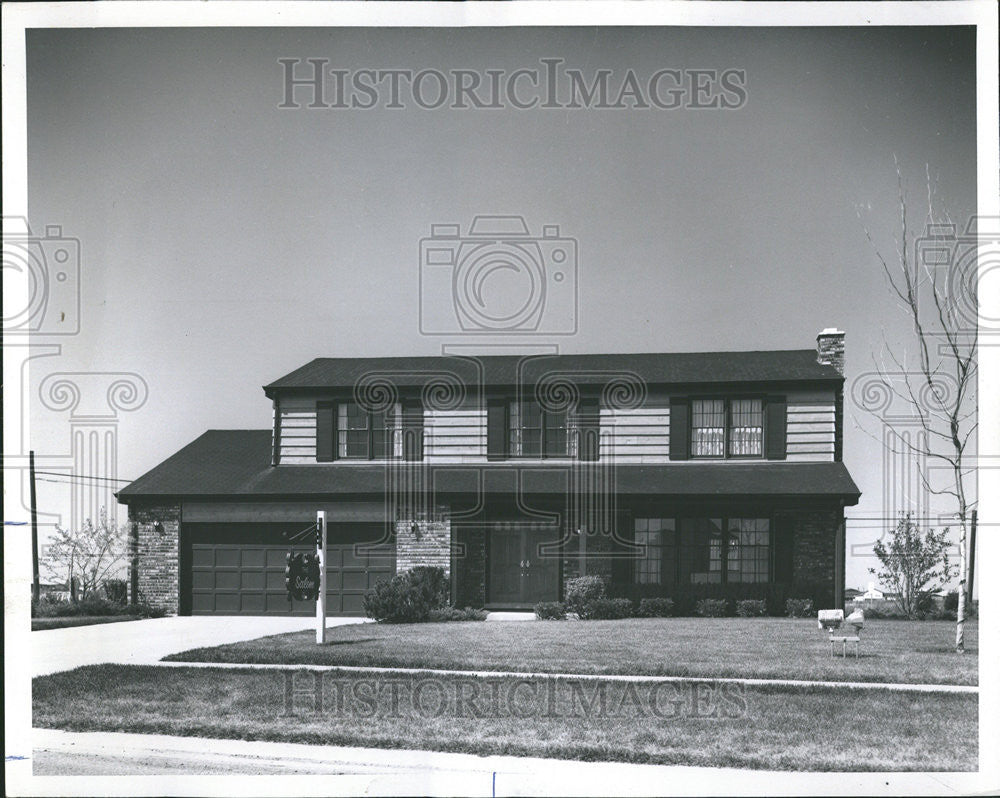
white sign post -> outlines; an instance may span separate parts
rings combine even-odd
[[[327,583],[326,560],[326,512],[321,510],[317,512],[317,535],[316,540],[319,569],[319,589],[316,601],[316,643],[320,645],[325,644],[326,614],[326,587]]]

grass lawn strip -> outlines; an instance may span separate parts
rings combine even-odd
[[[976,770],[978,697],[909,691],[849,690],[827,688],[619,682],[549,678],[535,680],[496,676],[334,673],[298,674],[275,670],[101,665],[36,678],[33,683],[33,726],[78,731],[114,731],[241,739],[610,761],[788,770]]]
[[[647,683],[668,682],[688,683],[695,681],[713,683],[728,683],[749,686],[797,687],[816,687],[836,689],[851,689],[978,694],[979,686],[945,684],[825,681],[781,679],[762,679],[727,677],[705,677],[629,674],[560,674],[544,672],[477,671],[471,670],[335,665],[321,665],[203,662],[162,660],[154,667],[181,667],[211,669],[309,671],[382,675],[445,676],[470,676],[478,678],[505,677],[520,679],[571,679],[578,680]]]
[[[953,652],[954,626],[953,622],[876,620],[868,622],[863,632],[859,658],[831,657],[828,637],[812,619],[755,618],[668,618],[607,621],[509,621],[493,623],[460,622],[405,625],[359,624],[330,628],[326,645],[317,647],[311,630],[214,647],[189,650],[164,658],[179,662],[339,665],[458,670],[774,679],[791,680],[976,685],[978,681],[978,622],[966,623],[966,654],[958,655]]]
[[[56,629],[92,625],[133,621],[143,619],[144,616],[117,615],[115,616],[75,616],[53,617],[36,617],[31,619],[31,631],[43,631]]]

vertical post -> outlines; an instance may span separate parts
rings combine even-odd
[[[578,549],[578,562],[579,576],[587,576],[587,525],[581,525],[578,529],[579,544]]]
[[[32,565],[33,569],[32,596],[35,603],[40,602],[40,584],[38,552],[37,507],[36,493],[35,460],[34,451],[30,449],[29,454],[30,500],[30,508],[32,543]]]
[[[325,644],[327,575],[326,570],[326,512],[320,509],[317,513],[317,556],[319,564],[319,590],[316,601],[316,644],[321,645]]]

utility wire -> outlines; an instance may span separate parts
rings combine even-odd
[[[131,479],[111,478],[93,475],[71,474],[58,472],[36,471],[36,475],[41,474],[50,476],[54,476],[66,478],[75,478],[117,482],[127,482],[125,483],[136,481]]]

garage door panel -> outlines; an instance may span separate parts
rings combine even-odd
[[[302,525],[291,524],[287,530],[279,524],[186,524],[182,530],[187,539],[188,601],[192,614],[224,614],[313,615],[316,602],[289,601],[285,589],[286,553],[290,550],[304,553],[314,551],[308,535],[291,547],[281,533],[301,531]],[[327,549],[327,610],[329,615],[363,615],[363,595],[380,580],[390,577],[395,571],[395,554],[380,543],[381,529],[331,529],[331,540],[356,542],[332,542]]]

